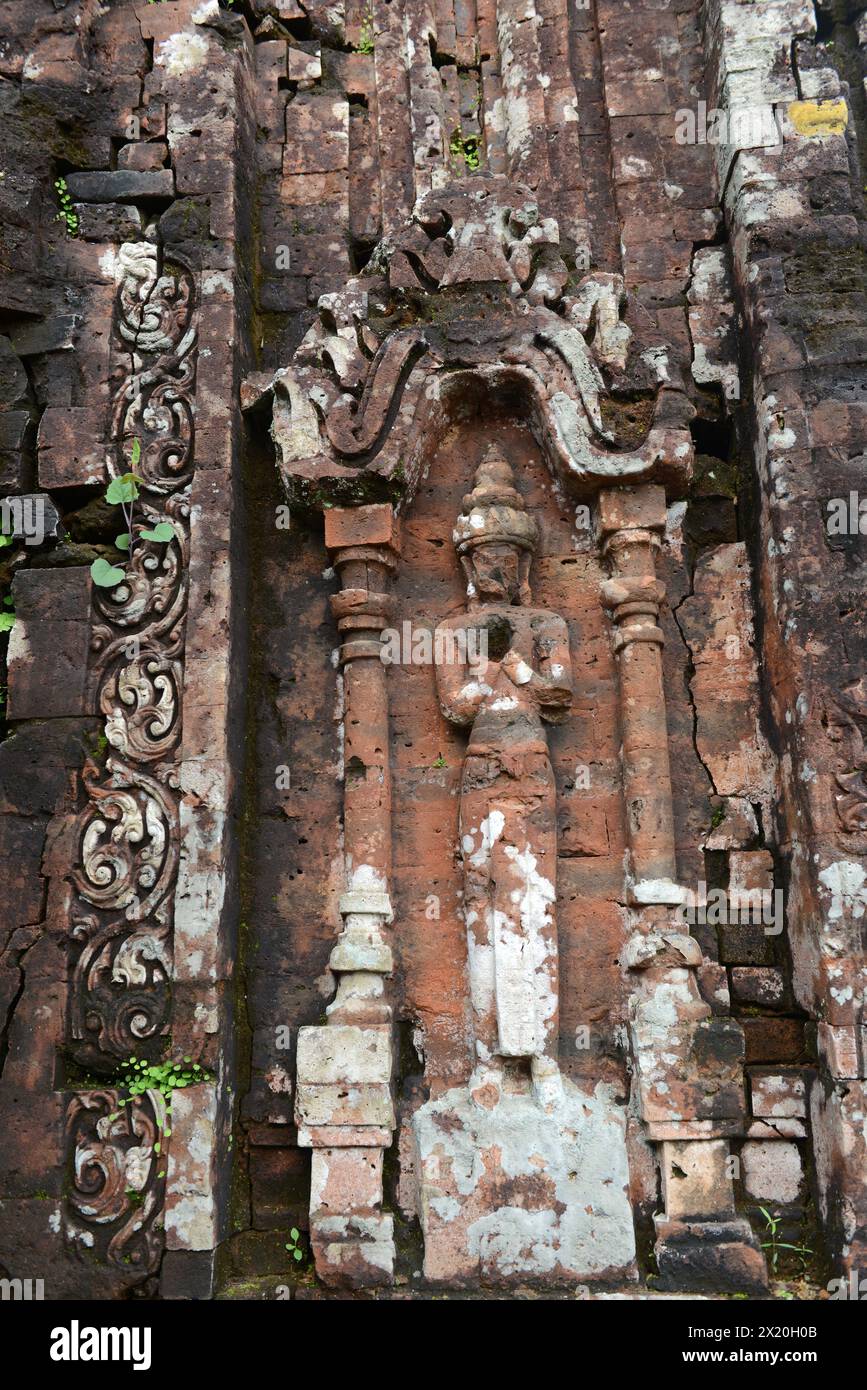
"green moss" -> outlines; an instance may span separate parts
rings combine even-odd
[[[645,395],[637,394],[627,398],[609,396],[600,398],[600,408],[604,426],[613,433],[619,447],[634,447],[642,443],[647,436],[650,428],[656,403],[655,395],[649,393]]]
[[[481,137],[473,135],[464,135],[459,127],[453,131],[449,147],[450,154],[459,171],[463,168],[471,172],[478,170],[481,162]]]
[[[727,497],[733,499],[737,498],[739,487],[739,471],[736,459],[724,460],[712,455],[698,453],[695,457],[692,483],[690,489],[690,497]]]

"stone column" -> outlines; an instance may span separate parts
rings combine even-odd
[[[658,620],[665,591],[655,572],[655,558],[666,523],[666,499],[662,486],[640,485],[600,491],[598,503],[599,535],[612,575],[602,586],[603,601],[612,615],[618,666],[623,775],[630,863],[629,899],[634,906],[634,931],[623,956],[632,989],[629,1008],[635,1091],[648,1139],[658,1144],[665,1210],[656,1220],[660,1286],[755,1291],[767,1286],[764,1262],[747,1222],[735,1216],[727,1137],[744,1132],[743,1031],[734,1019],[714,1017],[701,996],[695,974],[702,951],[673,910],[686,900],[677,880],[672,793],[661,651],[664,639]]]
[[[629,1004],[630,1043],[634,1061],[633,1086],[648,1140],[657,1144],[665,1211],[655,1217],[659,1288],[756,1293],[768,1285],[764,1261],[748,1222],[736,1215],[728,1139],[744,1132],[743,1030],[733,1018],[713,1016],[698,987],[696,971],[702,960],[700,945],[673,919],[670,907],[642,908],[622,959],[633,986]]]
[[[684,896],[677,883],[671,784],[661,653],[664,637],[657,620],[665,589],[655,575],[655,556],[666,521],[665,493],[661,486],[642,485],[600,491],[598,506],[599,529],[604,555],[609,563],[612,577],[602,585],[603,601],[612,614],[615,630],[614,644],[618,659],[623,769],[632,880],[629,894],[635,903],[680,903]]]
[[[390,504],[326,510],[325,539],[342,587],[331,603],[341,637],[339,660],[344,682],[344,842],[346,886],[339,904],[344,926],[328,962],[338,981],[326,1026],[299,1029],[296,1108],[299,1144],[313,1148],[310,1209],[312,1246],[318,1275],[329,1284],[366,1286],[391,1282],[394,1256],[392,1218],[381,1211],[383,1156],[393,1134],[391,1011],[383,983],[394,965],[387,929],[392,920],[389,886],[391,867],[391,790],[386,669],[381,659],[381,634],[391,621],[393,601],[386,589],[397,560],[396,522]]]

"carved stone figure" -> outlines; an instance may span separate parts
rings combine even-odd
[[[543,723],[561,719],[570,706],[572,693],[568,630],[561,616],[531,605],[528,575],[538,531],[514,485],[511,466],[493,445],[479,468],[453,536],[467,579],[468,611],[446,620],[439,628],[435,648],[440,657],[436,669],[440,706],[449,721],[471,728],[461,786],[460,843],[464,875],[464,906],[474,1020],[477,1077],[497,1089],[502,1085],[502,1058],[528,1058],[535,1087],[549,1090],[560,1081],[557,1062],[558,986],[556,918],[556,820],[555,787]],[[477,668],[454,657],[468,650],[482,652]],[[466,637],[472,627],[480,630],[476,648]]]
[[[581,1090],[561,1074],[558,1053],[559,980],[556,917],[556,792],[544,725],[569,717],[572,689],[568,629],[562,616],[531,604],[529,573],[539,531],[517,490],[510,463],[492,446],[480,463],[453,536],[467,580],[467,610],[442,622],[435,636],[436,680],[444,717],[470,730],[461,783],[459,834],[475,1055],[468,1085],[452,1088],[417,1110],[413,1123],[426,1276],[444,1282],[574,1281],[575,1277],[634,1277],[634,1247],[622,1109],[607,1084]]]

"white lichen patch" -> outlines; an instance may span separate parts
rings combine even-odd
[[[835,861],[819,873],[819,880],[830,893],[830,902],[827,913],[827,922],[838,922],[848,919],[859,922],[867,909],[867,872],[862,865],[855,861]]]
[[[209,44],[203,36],[197,33],[181,32],[170,35],[159,45],[154,58],[155,66],[164,67],[169,76],[178,76],[197,71],[205,65],[209,51]]]
[[[532,1095],[504,1095],[491,1110],[474,1103],[467,1088],[456,1088],[418,1110],[413,1125],[418,1161],[420,1210],[425,1237],[425,1273],[433,1280],[485,1277],[508,1282],[543,1276],[579,1278],[614,1271],[631,1278],[634,1269],[635,1241],[629,1200],[624,1115],[610,1087],[600,1084],[585,1093],[564,1080],[556,1103],[544,1111]]]
[[[505,826],[505,819],[503,813],[494,808],[489,815],[482,821],[480,829],[481,837],[481,845],[469,856],[470,862],[474,867],[480,867],[488,862],[492,848],[502,834]]]

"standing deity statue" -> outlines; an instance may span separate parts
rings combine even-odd
[[[562,1092],[558,1060],[558,958],[556,920],[557,823],[555,786],[544,725],[565,719],[573,697],[568,631],[562,616],[531,604],[529,571],[539,532],[515,486],[511,466],[496,446],[491,446],[476,472],[473,490],[465,496],[453,537],[467,581],[467,611],[445,620],[437,629],[435,642],[438,695],[445,718],[470,730],[462,776],[459,832],[476,1057],[471,1089],[483,1088],[493,1104],[502,1094],[506,1059],[527,1059],[536,1097],[544,1104],[556,1103]],[[479,652],[475,663],[465,655]]]

